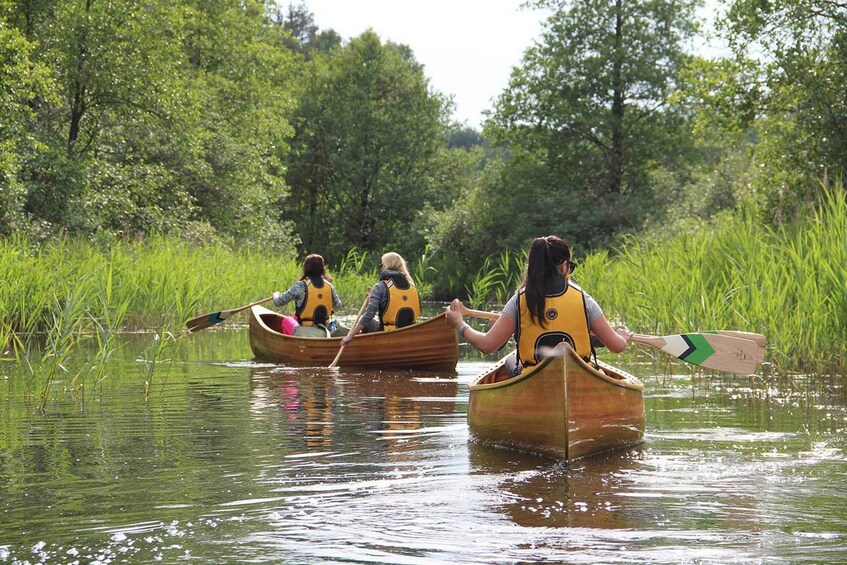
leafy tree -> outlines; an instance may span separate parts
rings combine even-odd
[[[235,3],[224,0],[193,0],[188,2],[184,48],[189,64],[187,80],[198,110],[198,123],[187,143],[196,158],[186,162],[179,170],[181,184],[185,186],[198,211],[192,218],[244,240],[256,240],[283,246],[296,242],[289,225],[279,219],[275,204],[288,193],[283,177],[289,138],[293,132],[289,122],[294,106],[293,95],[295,78],[299,68],[291,52],[283,47],[284,32],[266,18],[268,6],[257,0]]]
[[[682,119],[667,103],[680,65],[685,61],[684,43],[696,30],[694,16],[695,0],[678,1],[628,2],[621,0],[591,0],[576,2],[541,0],[532,4],[553,10],[539,42],[527,51],[521,66],[514,69],[508,89],[500,96],[486,128],[486,135],[508,146],[519,169],[535,168],[533,192],[510,198],[516,206],[533,206],[535,201],[545,203],[540,215],[519,226],[510,221],[508,229],[520,229],[521,239],[540,233],[541,228],[567,234],[589,244],[603,243],[622,229],[638,227],[651,206],[650,169],[671,163],[683,148]],[[517,192],[517,187],[504,184],[504,190]]]
[[[297,72],[297,59],[282,43],[287,33],[268,19],[270,4],[259,0],[234,3],[227,0],[169,2],[164,0],[78,0],[58,3],[32,0],[3,4],[3,12],[18,34],[28,38],[32,63],[52,67],[59,96],[52,100],[38,94],[26,101],[34,117],[29,131],[44,150],[19,155],[17,180],[24,193],[25,209],[32,219],[86,233],[218,233],[240,239],[290,245],[293,239],[289,225],[279,220],[275,205],[287,193],[283,177],[292,102],[292,80]]]
[[[29,133],[33,126],[35,111],[33,101],[38,98],[49,99],[55,91],[47,66],[33,61],[32,56],[35,46],[18,29],[8,26],[5,19],[9,13],[8,3],[2,2],[0,6],[0,81],[0,235],[8,235],[14,230],[23,228],[27,222],[24,210],[26,191],[18,177],[27,155],[36,155],[45,148]]]
[[[776,221],[803,214],[817,197],[820,179],[829,176],[844,176],[847,159],[847,101],[843,94],[843,86],[847,80],[847,11],[843,2],[832,0],[777,0],[770,2],[738,0],[728,3],[728,12],[722,21],[724,31],[739,58],[756,55],[758,66],[758,89],[762,94],[757,110],[756,130],[760,139],[752,156],[758,172],[753,183],[768,205],[767,217]]]
[[[291,34],[283,40],[285,44],[292,51],[304,54],[308,59],[313,51],[327,52],[342,45],[342,41],[340,35],[332,29],[321,31],[315,23],[313,13],[309,11],[305,3],[301,2],[297,4],[291,3],[286,12],[277,6],[271,13],[271,19]]]
[[[407,48],[390,43],[383,44],[375,33],[369,30],[342,48],[310,61],[295,122],[296,130],[288,178],[292,192],[283,205],[283,212],[296,223],[306,251],[320,250],[332,257],[343,256],[350,247],[379,252],[389,247],[411,253],[416,246],[409,237],[418,216],[428,202],[438,200],[438,192],[446,183],[433,181],[439,174],[439,154],[446,144],[442,120],[446,111],[446,103],[442,96],[430,91],[422,70]]]
[[[9,9],[9,19],[36,44],[32,57],[37,64],[51,66],[57,85],[58,99],[50,100],[35,96],[28,101],[38,116],[32,127],[32,135],[42,143],[46,151],[29,156],[19,177],[27,189],[26,208],[33,218],[68,227],[80,219],[76,207],[86,193],[86,172],[93,162],[111,159],[125,151],[121,146],[115,147],[104,141],[110,134],[124,125],[143,122],[148,126],[154,119],[172,124],[182,114],[172,78],[177,75],[178,51],[172,45],[172,12],[165,3],[87,0],[56,3],[35,1],[13,3]]]
[[[483,145],[484,141],[482,134],[474,128],[466,126],[461,126],[452,131],[450,137],[448,145],[451,148],[460,148],[469,149],[473,147]]]

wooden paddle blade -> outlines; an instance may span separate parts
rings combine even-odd
[[[723,330],[711,331],[705,330],[701,333],[725,335],[735,337],[751,340],[759,347],[766,347],[767,343],[766,337],[762,334],[735,330]]]
[[[189,332],[196,332],[213,326],[225,320],[225,318],[220,317],[221,312],[213,312],[215,313],[206,314],[190,320],[186,322],[186,326]]]
[[[727,335],[707,333],[689,333],[657,337],[634,334],[631,341],[648,345],[655,347],[686,362],[709,369],[745,375],[755,373],[758,365],[759,349],[755,342],[747,339]]]
[[[273,299],[273,295],[258,301],[233,309],[219,311],[201,315],[186,322],[186,326],[189,332],[193,333],[213,326],[224,321],[237,313],[257,305],[265,303]]]
[[[712,333],[748,339],[756,343],[758,349],[757,352],[757,364],[762,364],[765,358],[767,341],[765,336],[763,334],[748,332],[733,330],[720,330],[716,331],[707,331],[703,333]]]

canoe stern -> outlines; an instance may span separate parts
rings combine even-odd
[[[477,378],[470,386],[468,416],[471,438],[479,443],[528,452],[563,460],[571,460],[640,443],[643,439],[644,423],[643,384],[635,377],[606,364],[601,365],[599,370],[584,362],[569,348],[565,354],[548,358],[538,365],[516,377],[505,378],[505,359],[491,370]]]

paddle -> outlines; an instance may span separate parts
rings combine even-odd
[[[714,333],[751,340],[757,345],[757,364],[763,363],[765,357],[767,341],[764,335],[756,333],[731,330],[719,330],[717,331],[705,331],[702,333]]]
[[[689,363],[711,369],[745,375],[755,373],[758,363],[760,349],[754,341],[729,335],[710,333],[688,333],[675,335],[659,336],[654,336],[639,334],[632,334],[630,341],[654,347],[666,353]]]
[[[371,288],[369,287],[364,300],[358,312],[354,323],[351,328],[351,332],[358,324],[359,320],[367,305],[369,299]],[[339,349],[338,353],[328,367],[332,368],[336,367],[339,360],[346,345],[342,345]]]
[[[631,341],[654,347],[685,361],[706,368],[740,374],[750,374],[755,372],[758,364],[762,362],[764,354],[765,335],[729,330],[724,330],[716,333],[708,332],[683,334],[664,336],[652,336],[640,334],[633,334]],[[501,314],[469,309],[462,304],[460,310],[465,315],[497,320]]]
[[[186,326],[189,332],[193,333],[210,327],[222,322],[237,313],[257,305],[265,303],[273,299],[273,295],[268,297],[234,309],[224,310],[201,315],[186,322]]]

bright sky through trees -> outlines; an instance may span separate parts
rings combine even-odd
[[[346,40],[372,28],[382,39],[408,45],[423,65],[433,87],[445,94],[453,96],[456,105],[454,119],[479,129],[482,119],[482,112],[492,106],[492,101],[507,86],[512,67],[520,63],[524,52],[540,34],[542,23],[550,13],[546,10],[537,10],[521,7],[525,0],[429,0],[425,1],[393,0],[305,0],[307,7],[314,15],[315,24],[321,29],[333,29]],[[702,54],[703,49],[716,52],[719,48],[714,40],[703,39],[699,45],[691,47],[693,51]],[[717,6],[715,0],[707,0],[700,13],[704,19],[711,19]],[[287,6],[292,2],[280,0],[280,5]]]
[[[481,122],[483,110],[491,107],[491,101],[506,87],[512,67],[520,63],[524,51],[538,37],[547,12],[522,8],[522,0],[428,0],[424,2],[389,0],[306,0],[306,6],[314,15],[315,24],[321,29],[333,29],[346,40],[357,36],[370,27],[383,39],[408,45],[423,65],[433,87],[445,94],[454,96],[456,120],[478,128]],[[291,2],[279,2],[285,7]]]

